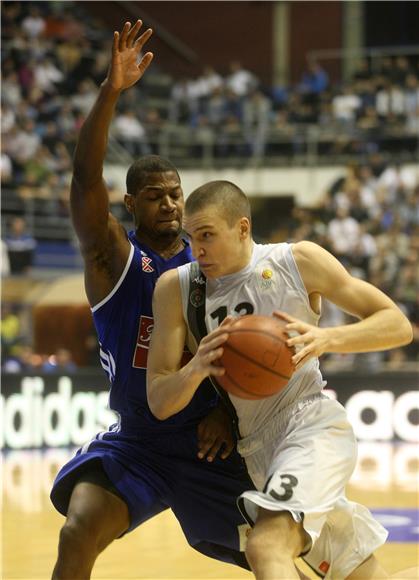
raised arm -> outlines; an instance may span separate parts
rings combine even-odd
[[[138,20],[134,26],[127,22],[121,33],[114,33],[111,61],[107,77],[101,85],[97,99],[80,132],[75,151],[70,199],[72,220],[78,237],[85,262],[85,279],[87,296],[93,306],[110,292],[122,272],[129,253],[129,244],[123,229],[109,212],[109,201],[107,188],[103,178],[103,164],[107,148],[109,128],[120,93],[134,84],[139,80],[149,65],[153,57],[151,52],[146,53],[138,65],[138,55],[153,32],[149,29],[136,39],[142,23]]]
[[[301,349],[294,357],[295,364],[301,366],[310,358],[318,356],[326,352],[344,353],[353,352],[368,352],[389,349],[408,344],[412,339],[412,327],[408,320],[394,302],[377,288],[366,282],[351,276],[335,257],[319,246],[310,242],[299,242],[293,246],[293,255],[310,298],[317,294],[323,296],[343,310],[357,317],[361,321],[351,324],[325,328],[318,328],[284,315],[289,322],[288,329],[299,331],[299,335],[288,341],[291,346],[302,345]]]
[[[170,270],[162,275],[157,282],[153,297],[153,311],[154,323],[147,363],[147,395],[150,409],[157,418],[163,420],[177,413],[187,406],[201,382],[209,375],[219,376],[224,374],[224,370],[214,365],[214,361],[221,356],[222,350],[221,346],[228,336],[223,328],[215,330],[202,340],[195,355],[185,366],[181,368],[181,362],[187,331],[186,324],[183,317],[180,289],[177,270]]]

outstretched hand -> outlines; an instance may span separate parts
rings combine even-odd
[[[292,360],[297,370],[312,358],[321,356],[325,352],[327,352],[328,342],[327,329],[311,325],[296,318],[282,311],[276,311],[272,314],[281,320],[286,322],[285,330],[289,333],[290,337],[287,341],[287,345],[295,350]]]
[[[121,33],[115,31],[113,40],[112,57],[107,79],[111,86],[116,90],[123,90],[128,88],[135,84],[142,76],[150,64],[153,58],[153,52],[146,52],[138,63],[139,56],[145,44],[152,35],[152,30],[148,29],[144,32],[136,39],[138,33],[142,25],[142,21],[138,20],[132,27],[130,22],[126,22]]]

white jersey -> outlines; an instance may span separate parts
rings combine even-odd
[[[238,316],[245,314],[254,314],[271,316],[274,310],[281,310],[312,325],[317,325],[319,317],[311,308],[308,295],[295,262],[290,244],[285,243],[275,244],[254,244],[251,261],[245,268],[236,273],[212,280],[206,280],[205,320],[208,332],[217,328],[226,315]],[[261,429],[267,421],[285,407],[303,398],[320,392],[325,384],[320,373],[318,359],[312,359],[293,375],[285,389],[279,393],[267,398],[258,400],[245,400],[229,394],[238,416],[240,435],[244,437]],[[178,268],[184,316],[187,323],[191,264],[186,264]],[[189,330],[188,345],[192,352],[196,352],[196,341]]]

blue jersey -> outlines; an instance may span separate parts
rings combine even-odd
[[[121,417],[117,429],[126,432],[143,432],[170,430],[197,422],[205,416],[216,403],[217,396],[211,386],[206,384],[201,385],[189,405],[179,413],[164,421],[157,420],[150,411],[147,401],[146,390],[146,369],[149,344],[153,324],[152,305],[152,297],[157,279],[163,272],[191,261],[192,257],[189,245],[185,241],[185,248],[177,255],[167,260],[136,240],[135,232],[131,231],[128,236],[131,246],[128,261],[120,278],[111,293],[92,309],[94,321],[99,339],[101,364],[107,373],[111,384],[109,406]]]

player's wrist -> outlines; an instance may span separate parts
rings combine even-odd
[[[101,87],[101,92],[105,94],[110,96],[112,95],[116,97],[118,97],[120,93],[121,93],[123,89],[119,86],[114,83],[109,77],[106,77],[104,81],[102,82]]]
[[[207,376],[195,363],[194,358],[193,357],[190,362],[181,369],[182,376],[181,379],[184,384],[196,389],[199,385]]]
[[[329,327],[321,329],[324,333],[325,347],[322,352],[332,352],[339,353],[344,345],[345,335],[344,327]]]

